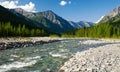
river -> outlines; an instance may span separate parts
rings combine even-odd
[[[37,46],[31,47],[22,48],[6,50],[0,51],[0,72],[57,72],[57,71],[62,64],[70,58],[72,54],[77,53],[75,52],[86,50],[80,46],[82,46],[83,45],[79,42],[81,41],[85,41],[89,39],[67,39],[57,42],[45,44]]]

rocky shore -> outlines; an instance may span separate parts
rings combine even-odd
[[[78,52],[75,54],[66,62],[64,64],[60,69],[59,72],[120,72],[120,40],[101,40],[97,41],[93,40],[86,40],[88,41],[80,42],[80,44],[86,44],[83,46],[84,48],[88,47],[89,44],[89,50],[84,51],[82,52]],[[85,46],[86,45],[88,46]]]
[[[56,42],[62,40],[62,38],[57,38],[43,37],[27,37],[25,38],[0,38],[0,50],[4,50],[8,49],[17,48],[29,47],[42,44]]]

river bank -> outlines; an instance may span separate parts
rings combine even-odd
[[[42,44],[55,42],[63,40],[62,38],[58,38],[44,37],[26,37],[24,38],[0,38],[0,50],[4,50],[8,49],[17,48],[30,47]]]
[[[119,72],[120,70],[120,40],[115,40],[117,39],[113,40],[106,39],[102,39],[98,41],[92,40],[88,40],[81,42],[82,41],[78,42],[83,45],[83,44],[85,45],[81,48],[88,48],[90,49],[80,52],[78,52],[73,55],[72,56],[68,61],[64,63],[62,67],[60,68],[59,72]]]
[[[28,47],[23,47],[15,49],[3,50],[0,53],[0,72],[71,72],[93,72],[104,72],[108,71],[108,72],[112,71],[115,72],[119,72],[120,62],[120,40],[114,39],[115,40],[105,39],[101,39],[83,38],[50,38],[46,39],[42,37],[43,38],[39,38],[35,37],[36,38],[31,39],[33,38],[13,38],[14,39],[9,38],[5,40],[6,39],[1,39],[0,38],[1,42],[5,42],[8,43],[12,41],[13,42],[19,42],[16,40],[23,41],[33,41],[31,42],[37,41],[46,40],[50,41],[47,39],[61,40],[53,43],[41,44],[37,46],[36,45]],[[12,40],[9,40],[10,39]]]

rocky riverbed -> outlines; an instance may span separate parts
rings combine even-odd
[[[43,37],[28,37],[24,38],[0,38],[0,50],[4,50],[14,48],[18,48],[29,47],[39,45],[41,44],[54,42],[62,40],[62,38],[57,38]]]
[[[59,72],[120,72],[120,40],[101,40],[97,41],[93,40],[86,40],[88,41],[81,42],[81,41],[78,43],[83,44],[84,44],[83,48],[88,48],[89,46],[89,50],[81,51],[83,52],[78,52],[73,55],[72,56],[68,61],[64,63],[62,67],[60,68]]]

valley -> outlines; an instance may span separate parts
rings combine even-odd
[[[86,4],[86,1],[85,4],[87,6],[79,6],[83,4],[78,5],[71,1],[63,0],[59,3],[59,6],[55,4],[49,5],[50,1],[51,0],[46,0],[47,1],[44,5],[44,0],[43,3],[42,3],[37,0],[33,1],[36,3],[31,2],[32,0],[27,4],[23,5],[20,5],[25,1],[14,1],[0,1],[0,72],[119,72],[120,70],[120,15],[120,6],[117,7],[113,9],[103,16],[102,16],[102,10],[101,12],[102,6],[106,7],[105,11],[110,10],[106,5],[108,5],[107,4],[100,6],[99,15],[95,9],[99,6],[99,2],[97,6],[96,4],[96,0],[95,3],[91,4],[92,0]],[[97,20],[93,17],[97,18],[100,14],[102,17],[97,21],[92,22],[92,20]],[[71,8],[71,5],[75,5],[73,6]],[[81,9],[77,8],[80,7]],[[36,8],[34,7],[37,6]],[[88,7],[93,7],[91,8]],[[38,11],[36,10],[39,9]],[[70,16],[71,18],[68,17]]]

